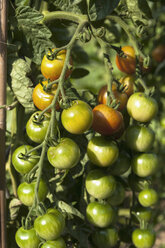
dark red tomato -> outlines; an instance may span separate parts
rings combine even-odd
[[[38,152],[36,151],[31,152],[28,156],[26,156],[26,152],[27,152],[34,148],[33,147],[28,145],[24,145],[20,146],[13,152],[12,157],[12,163],[14,167],[19,173],[23,175],[27,173],[38,163],[39,159],[39,158],[36,157],[39,156]]]
[[[38,121],[38,118],[41,113],[41,111],[36,111],[38,112],[33,113],[29,120],[28,121],[26,125],[26,132],[29,138],[34,142],[38,143],[42,143],[44,141],[45,137],[50,121],[50,114],[48,113],[44,113],[42,116],[40,121]],[[55,122],[55,130],[57,134],[57,126]]]
[[[61,237],[53,241],[48,241],[44,243],[41,247],[42,248],[66,248],[66,244],[63,238]]]
[[[51,59],[51,54],[49,51],[47,55],[44,55],[43,59],[41,63],[41,72],[45,78],[51,80],[49,81],[53,81],[59,78],[61,74],[64,64],[66,56],[66,50],[62,50],[57,53],[57,54],[53,59],[53,55]],[[67,69],[67,71],[65,77],[66,78],[68,78],[70,75],[72,71],[71,69]],[[70,65],[73,65],[72,60],[70,57]],[[56,49],[52,49],[52,52],[56,51],[54,50]]]
[[[55,240],[58,238],[59,238],[63,231],[65,226],[65,220],[62,214],[59,210],[55,209],[48,209],[46,213],[46,214],[43,215],[36,218],[34,222],[34,228],[39,236],[43,239],[48,240]]]
[[[103,104],[100,104],[93,108],[93,122],[92,126],[94,130],[95,131],[103,135],[110,135],[114,134],[120,130],[122,128],[123,124],[123,118],[122,114],[118,111],[108,106]]]
[[[86,188],[89,194],[98,199],[105,199],[109,197],[109,196],[113,194],[116,188],[116,181],[114,177],[110,175],[109,175],[101,170],[97,169],[93,170],[91,170],[88,174],[85,182]]]
[[[79,100],[75,100],[74,102],[73,100],[71,107],[68,108],[63,110],[61,116],[61,120],[64,127],[67,131],[73,134],[82,134],[88,130],[91,127],[93,119],[93,113],[91,108],[86,102]]]
[[[24,182],[20,184],[17,190],[17,193],[18,197],[23,204],[30,207],[31,206],[32,206],[34,201],[35,195],[35,191],[36,181],[34,181],[30,183]],[[47,186],[44,180],[41,179],[40,183],[39,184],[38,195],[39,201],[44,201],[46,197],[48,190]]]
[[[119,81],[124,88],[124,92],[126,93],[128,97],[134,93],[134,86],[135,78],[132,76],[124,76],[126,77],[122,77]]]
[[[112,206],[117,206],[119,205],[124,201],[125,197],[125,190],[123,186],[120,182],[117,181],[115,190],[111,196],[107,199],[107,202]]]
[[[158,200],[158,195],[156,191],[154,189],[148,188],[149,189],[145,189],[140,192],[138,196],[138,199],[140,203],[143,207],[150,207],[156,204]]]
[[[134,125],[129,127],[128,128],[125,133],[125,137],[126,143],[130,149],[139,152],[146,152],[150,150],[153,145],[155,136],[153,131],[148,127]]]
[[[120,104],[118,108],[119,111],[123,110],[126,106],[128,98],[126,93],[125,92],[121,92],[117,90],[117,88],[113,83],[112,88],[112,90],[115,98],[117,101],[117,103],[121,103]],[[101,104],[105,104],[106,106],[107,100],[107,86],[108,85],[104,86],[100,89],[98,96],[98,102]]]
[[[156,62],[157,61],[159,63],[163,61],[165,58],[165,44],[161,44],[157,46],[152,52],[152,56]]]
[[[137,155],[133,158],[132,163],[132,169],[135,174],[140,177],[145,177],[150,176],[154,174],[158,167],[158,159],[156,155],[157,154],[149,153],[143,153],[138,155]]]
[[[48,85],[48,81],[42,81],[42,84],[40,83],[36,85],[33,91],[32,97],[34,105],[40,110],[44,110],[46,108],[51,104],[56,93],[57,87],[59,85],[55,84],[53,85],[50,91],[46,92],[44,89],[44,85],[46,87]],[[56,110],[58,110],[60,109],[58,101],[56,105]],[[52,110],[48,110],[49,112]]]
[[[118,238],[118,233],[116,229],[114,228],[106,228],[108,229],[99,230],[93,233],[92,236],[92,240],[94,244],[98,248],[102,247],[105,248],[109,248],[113,247],[117,244]]]
[[[116,56],[116,64],[119,70],[127,74],[133,74],[135,73],[136,65],[136,57],[134,48],[131,46],[125,46],[121,48],[124,53],[125,57],[118,56],[120,55],[118,53]]]
[[[108,226],[114,222],[114,219],[116,219],[116,214],[112,207],[107,203],[93,202],[92,202],[88,204],[86,211],[87,220],[92,224],[95,226],[102,228],[108,227]]]
[[[137,121],[142,122],[148,122],[152,120],[156,115],[158,111],[158,105],[154,98],[151,97],[146,95],[142,92],[137,92],[133,94],[132,94],[128,100],[127,105],[127,109],[128,113],[131,117]]]
[[[119,152],[117,145],[113,142],[101,136],[95,136],[97,137],[93,137],[89,142],[87,148],[87,153],[90,161],[94,164],[101,167],[108,167],[112,165],[116,160],[118,158]]]
[[[20,227],[17,231],[15,237],[16,242],[19,247],[22,248],[38,248],[41,241],[40,240],[36,233],[35,229],[33,228],[27,230],[22,227]]]
[[[50,146],[47,152],[47,156],[50,163],[50,164],[56,168],[61,169],[69,169],[77,165],[80,159],[80,151],[79,147],[72,139],[68,138],[62,138],[60,142],[57,146],[51,147]]]
[[[132,234],[132,241],[134,245],[138,248],[149,248],[153,247],[153,246],[155,242],[155,234],[153,230],[145,229],[135,229]]]

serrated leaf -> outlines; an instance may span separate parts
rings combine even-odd
[[[85,6],[86,7],[85,1],[83,0],[52,0],[52,3],[58,8],[64,11],[68,11],[71,12],[84,14],[85,9],[86,10]]]
[[[11,85],[14,93],[20,103],[26,108],[35,109],[32,98],[33,87],[33,83],[32,82],[28,76],[28,75],[31,71],[30,64],[24,60],[22,59],[16,59],[12,65],[11,78]]]
[[[70,205],[63,201],[58,201],[57,206],[58,204],[58,207],[62,210],[60,211],[65,212],[69,215],[74,215],[82,219],[83,221],[84,219],[83,213],[82,215],[81,212],[79,212],[76,208],[71,205]]]
[[[101,0],[87,0],[88,14],[91,21],[96,21],[104,19],[107,15],[111,14],[113,11],[117,6],[118,5],[120,0]]]
[[[86,69],[82,68],[77,68],[75,69],[74,69],[71,75],[71,78],[77,79],[75,78],[81,78],[87,76],[89,73],[90,72]]]
[[[52,35],[51,31],[49,30],[47,26],[39,22],[43,19],[43,15],[39,12],[33,9],[28,6],[24,7],[18,7],[16,10],[16,15],[18,23],[18,26],[19,30],[22,30],[25,36],[28,43],[31,42],[34,50],[33,51],[33,61],[37,64],[41,64],[41,61],[46,49],[55,47],[54,43],[50,40]]]

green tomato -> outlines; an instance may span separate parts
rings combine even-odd
[[[46,214],[43,215],[36,218],[34,222],[34,228],[39,236],[44,239],[47,240],[54,240],[58,238],[59,238],[63,231],[65,226],[65,220],[61,212],[56,209],[48,209],[46,213]]]
[[[44,243],[41,247],[42,248],[66,248],[66,244],[63,238],[61,237],[53,241],[48,241]]]
[[[117,145],[113,142],[101,136],[95,136],[97,137],[93,137],[89,142],[87,148],[87,153],[90,161],[94,164],[100,167],[106,167],[110,166],[117,160],[119,153],[119,151]]]
[[[139,222],[144,221],[146,223],[147,223],[151,220],[152,214],[152,210],[149,208],[143,207],[138,205],[136,206],[132,209],[132,218]]]
[[[112,195],[115,190],[116,186],[116,182],[114,177],[110,175],[107,174],[101,170],[97,169],[90,171],[87,176],[85,184],[86,184],[86,188],[89,194],[98,199],[105,199]]]
[[[14,167],[19,173],[23,175],[27,173],[37,164],[39,160],[40,159],[35,156],[39,156],[38,152],[36,151],[31,152],[28,156],[26,156],[26,152],[27,152],[34,148],[33,147],[28,145],[24,145],[20,146],[13,152],[12,157],[12,163]]]
[[[108,226],[113,223],[115,218],[116,218],[116,214],[112,207],[107,203],[93,202],[92,202],[88,204],[86,211],[87,220],[92,224],[95,226],[103,228],[109,227]]]
[[[142,122],[148,122],[152,120],[156,115],[158,111],[158,105],[154,98],[151,97],[146,95],[142,92],[136,92],[129,97],[127,104],[127,109],[128,113],[131,117],[137,121]]]
[[[157,192],[153,189],[149,188],[150,189],[145,189],[140,192],[138,196],[139,203],[144,207],[150,207],[155,204],[156,204],[158,200],[158,196]]]
[[[147,229],[135,229],[132,234],[132,241],[136,248],[149,248],[153,247],[153,246],[155,242],[155,235],[154,231]]]
[[[19,247],[22,248],[38,248],[39,246],[40,240],[36,233],[35,229],[33,228],[27,230],[22,227],[20,227],[17,231],[15,237],[16,242]]]
[[[107,200],[108,203],[113,206],[117,206],[119,205],[124,201],[125,197],[125,190],[123,186],[120,182],[117,182],[115,191],[114,192]]]
[[[53,147],[49,147],[48,151],[47,152],[47,156],[50,163],[50,164],[56,168],[61,169],[69,169],[77,165],[80,159],[80,150],[78,146],[72,139],[68,138],[63,138],[58,145]]]
[[[132,190],[139,192],[144,189],[146,189],[150,187],[152,183],[150,178],[143,178],[139,177],[134,174],[130,174],[128,178],[128,182],[130,187],[131,187]]]
[[[109,169],[110,174],[117,176],[123,175],[125,173],[129,170],[131,164],[130,159],[130,158],[129,154],[124,151],[122,151],[119,153],[119,157],[118,158]]]
[[[126,143],[130,149],[134,150],[135,151],[142,152],[146,152],[150,150],[153,144],[155,136],[154,137],[154,133],[150,128],[142,126],[131,126],[126,130],[125,137]]]
[[[137,176],[141,177],[145,177],[153,175],[158,167],[158,159],[156,155],[157,154],[149,153],[144,153],[139,155],[138,155],[133,158],[132,163],[132,167],[133,171]]]
[[[116,229],[114,228],[106,228],[108,229],[99,230],[93,233],[92,236],[92,240],[94,244],[98,248],[102,247],[106,248],[110,248],[115,246],[117,244],[118,238],[118,233]]]
[[[92,109],[86,102],[79,100],[75,100],[74,102],[73,100],[71,107],[68,108],[63,110],[61,116],[61,118],[62,124],[67,131],[73,134],[82,134],[88,130],[91,127],[93,119],[93,114]]]
[[[160,122],[161,127],[164,129],[165,127],[165,117],[161,117]]]
[[[31,206],[32,206],[34,201],[35,195],[35,191],[36,181],[34,181],[30,183],[24,182],[20,184],[17,190],[17,193],[18,197],[23,204],[30,207]],[[48,190],[46,183],[41,179],[39,184],[38,195],[39,201],[44,201],[46,197]]]
[[[36,111],[38,112],[33,113],[29,120],[28,121],[26,125],[26,132],[28,136],[33,142],[38,143],[42,143],[45,138],[46,133],[50,122],[50,113],[44,113],[42,116],[40,121],[38,121],[38,118],[41,113],[41,111]],[[55,133],[57,133],[56,123],[55,126]]]

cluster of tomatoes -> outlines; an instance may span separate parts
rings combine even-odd
[[[119,69],[128,75],[120,79],[119,82],[113,82],[112,86],[113,100],[109,94],[107,86],[101,88],[98,95],[98,104],[92,109],[90,105],[84,101],[80,100],[75,100],[71,102],[69,107],[61,109],[58,101],[61,97],[60,93],[55,108],[61,111],[60,120],[62,127],[69,133],[73,135],[80,135],[84,134],[91,129],[93,133],[93,137],[89,139],[86,150],[90,163],[85,179],[85,188],[91,201],[87,203],[86,210],[86,218],[89,224],[95,227],[91,235],[91,240],[98,248],[102,247],[107,248],[115,246],[119,241],[118,226],[114,227],[117,222],[117,215],[118,209],[125,199],[125,195],[124,174],[128,172],[127,185],[134,192],[135,198],[131,210],[131,214],[135,214],[135,228],[132,234],[132,241],[135,246],[139,248],[149,248],[153,246],[155,239],[154,231],[147,228],[147,224],[150,220],[151,216],[151,207],[157,202],[158,198],[156,191],[149,186],[148,179],[156,170],[158,166],[158,157],[150,151],[154,141],[154,132],[148,127],[148,123],[154,118],[158,110],[157,102],[151,96],[147,95],[143,92],[138,92],[134,93],[134,75],[136,67],[136,59],[134,49],[128,46],[121,49],[126,56],[116,56],[116,63]],[[64,65],[66,51],[62,50],[53,57],[53,51],[44,56],[41,66],[41,71],[46,80],[36,85],[33,91],[33,101],[38,111],[32,114],[26,125],[26,132],[28,137],[40,147],[48,139],[47,135],[51,119],[51,113],[49,107],[53,100],[59,83],[54,83],[48,91],[49,82],[59,79]],[[65,227],[65,219],[60,211],[55,208],[49,208],[46,212],[39,216],[34,221],[34,226],[28,229],[24,227],[20,227],[16,234],[16,241],[19,247],[24,248],[37,248],[42,240],[42,248],[52,247],[61,248],[66,248],[65,240],[61,237]],[[79,163],[81,155],[80,148],[81,144],[77,144],[73,139],[67,137],[63,137],[55,142],[47,145],[47,158],[50,164],[57,169],[62,170],[68,170],[75,167]],[[40,160],[40,155],[37,149],[29,145],[24,145],[19,147],[13,152],[12,159],[13,166],[22,175],[26,175],[34,171]],[[25,206],[32,207],[37,198],[39,202],[44,202],[49,191],[47,183],[42,178],[37,189],[36,187],[36,180],[21,183],[18,188],[17,193],[20,200]],[[127,112],[132,119],[132,125],[126,128],[124,113]],[[53,121],[55,136],[58,132],[58,122]],[[68,68],[64,78],[68,78],[72,71]],[[137,228],[137,218],[140,223],[140,228]],[[115,98],[115,109],[111,105]],[[110,105],[107,105],[108,98],[110,98]],[[42,111],[48,108],[48,111]],[[124,148],[120,148],[124,144]]]

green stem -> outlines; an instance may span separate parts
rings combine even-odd
[[[32,152],[37,150],[41,148],[42,148],[42,143],[37,146],[28,151],[26,154],[27,155],[31,154]]]
[[[137,41],[137,39],[134,35],[130,29],[129,25],[122,20],[119,16],[118,16],[111,15],[107,17],[108,19],[117,23],[118,23],[125,32],[133,45],[134,48],[137,55],[140,55],[141,58],[142,56],[143,60],[146,56],[143,53],[139,48]]]
[[[140,76],[136,81],[137,83],[141,83],[140,84],[144,89],[146,95],[149,95],[150,91],[148,87],[146,85],[144,81]]]
[[[88,20],[86,15],[80,15],[80,14],[78,15],[74,13],[70,12],[60,11],[53,11],[51,12],[47,11],[43,11],[44,18],[43,18],[42,22],[44,23],[52,21],[57,19],[61,19],[71,21],[77,23],[79,23],[83,21],[84,20]]]

